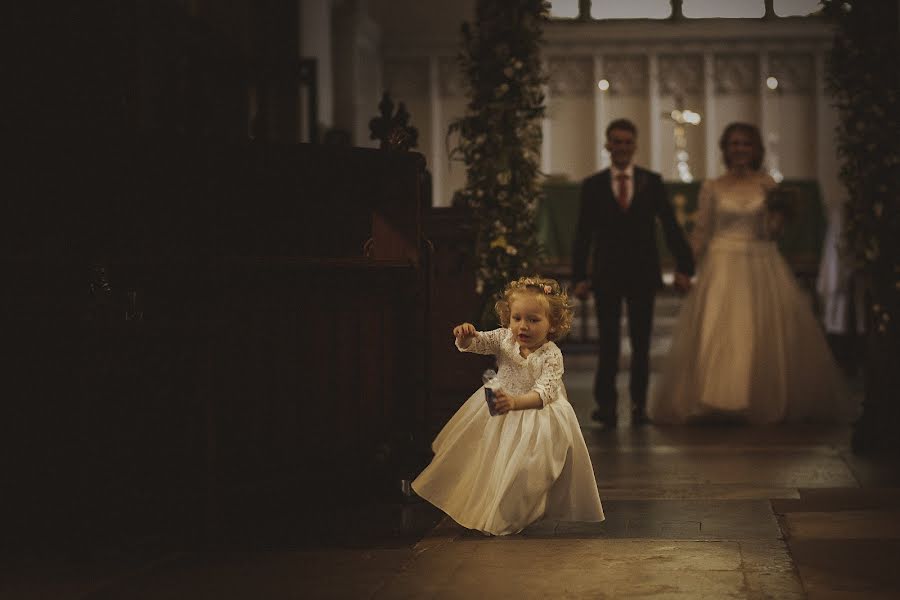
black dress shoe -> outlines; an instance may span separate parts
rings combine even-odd
[[[617,425],[617,420],[616,416],[611,416],[603,413],[598,409],[594,409],[591,414],[591,418],[593,421],[603,425],[607,428],[615,429]]]
[[[652,422],[650,420],[643,411],[636,411],[632,413],[632,426],[641,426],[650,424]]]

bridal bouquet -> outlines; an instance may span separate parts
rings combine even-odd
[[[798,197],[796,190],[789,188],[778,186],[769,191],[766,198],[766,207],[769,212],[778,214],[787,221],[791,220],[796,216]]]

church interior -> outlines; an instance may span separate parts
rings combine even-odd
[[[8,19],[17,34],[7,61],[9,166],[3,214],[4,443],[0,599],[303,598],[900,598],[900,414],[898,399],[897,258],[897,141],[869,152],[883,154],[891,177],[874,176],[868,188],[891,199],[876,209],[894,219],[876,232],[893,271],[882,287],[847,276],[838,301],[826,275],[838,266],[847,200],[846,107],[836,100],[836,24],[822,10],[864,11],[865,0],[554,0],[540,26],[541,110],[534,133],[539,202],[523,214],[541,251],[540,273],[569,287],[582,180],[611,166],[605,131],[612,119],[629,118],[638,128],[635,163],[661,174],[678,223],[689,233],[694,226],[701,184],[725,173],[718,136],[733,121],[756,124],[766,147],[765,171],[795,198],[795,215],[778,246],[820,323],[860,413],[853,423],[643,425],[624,419],[610,430],[591,420],[598,326],[593,299],[577,301],[572,331],[558,343],[566,360],[563,380],[590,454],[607,520],[597,523],[539,520],[513,536],[490,536],[462,527],[409,487],[432,457],[431,442],[493,366],[492,357],[458,353],[451,332],[458,323],[483,320],[486,305],[479,251],[483,221],[466,194],[474,167],[460,157],[474,86],[463,65],[463,23],[474,28],[485,4],[536,4],[529,0],[104,0],[40,8],[17,2]],[[669,348],[683,297],[672,288],[674,257],[660,244],[665,288],[657,294],[650,348],[651,392]],[[889,90],[890,104],[876,128],[897,132],[897,74],[881,68],[861,84]],[[625,319],[617,385],[622,414],[627,411],[630,350]],[[889,18],[883,46],[897,49],[900,3],[886,0],[880,8]]]

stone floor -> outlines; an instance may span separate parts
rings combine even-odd
[[[5,560],[0,573],[0,599],[133,599],[428,598],[682,598],[687,599],[900,598],[900,475],[896,466],[854,456],[848,449],[849,428],[802,426],[630,427],[626,421],[613,431],[596,428],[590,420],[593,355],[573,345],[566,353],[566,383],[590,450],[608,520],[599,524],[537,522],[519,535],[497,538],[466,530],[416,498],[362,507],[330,503],[294,515],[248,525],[246,532],[212,548],[175,548],[149,543],[142,550],[78,552],[77,548]],[[677,304],[663,301],[658,310],[658,329],[653,345],[654,365],[665,351]]]

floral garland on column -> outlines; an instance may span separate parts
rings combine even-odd
[[[897,57],[900,53],[898,38],[898,7],[896,2],[876,2],[860,0],[824,0],[824,12],[836,25],[835,39],[828,63],[827,82],[840,116],[837,132],[839,154],[843,160],[840,176],[849,193],[845,206],[845,251],[864,275],[872,298],[870,321],[875,333],[897,339],[900,328],[900,145],[900,72],[897,67]]]
[[[545,112],[543,86],[546,81],[539,54],[543,25],[549,18],[550,3],[539,0],[478,0],[474,28],[467,23],[462,26],[463,48],[458,60],[466,77],[468,102],[466,115],[450,124],[448,136],[459,133],[459,140],[450,157],[464,161],[467,168],[466,186],[454,195],[454,204],[467,204],[473,211],[477,225],[476,251],[478,259],[475,290],[484,300],[483,323],[492,321],[492,304],[510,280],[535,272],[542,255],[537,239],[536,212],[542,193],[539,177],[539,158],[542,139],[541,123]]]
[[[900,74],[895,64],[900,51],[897,2],[862,0],[824,0],[824,12],[835,24],[835,38],[828,65],[828,85],[840,117],[837,133],[838,151],[843,161],[840,176],[848,191],[845,212],[844,252],[854,261],[866,284],[869,329],[864,363],[865,387],[862,413],[854,425],[852,445],[855,452],[865,454],[887,453],[900,456],[900,438],[896,435],[900,422],[900,404],[896,402],[900,378],[897,364],[900,359],[900,215],[900,119]]]

